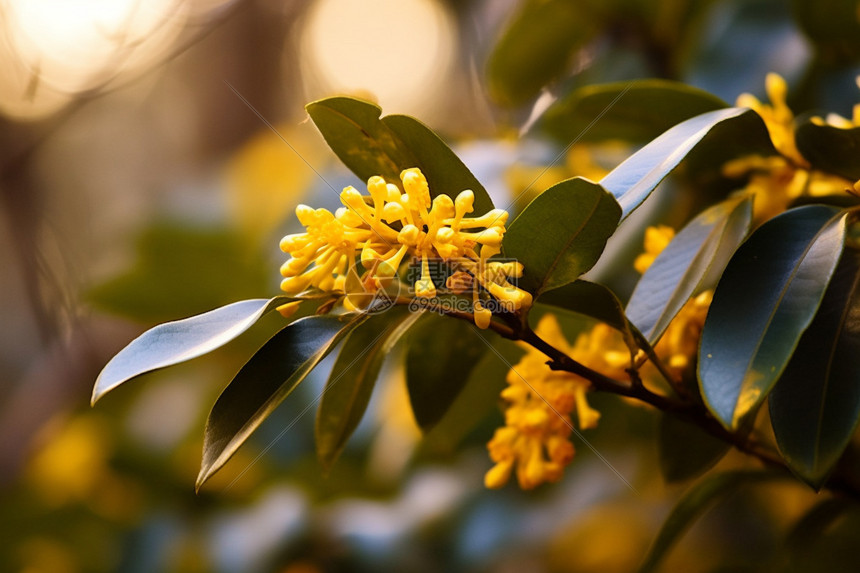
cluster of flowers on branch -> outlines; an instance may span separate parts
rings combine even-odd
[[[458,295],[471,291],[476,325],[484,329],[489,325],[493,313],[480,301],[490,296],[506,303],[511,312],[526,308],[533,302],[530,294],[508,281],[522,275],[523,267],[515,262],[489,260],[499,253],[509,213],[501,209],[494,209],[479,217],[468,217],[474,210],[475,195],[471,190],[464,190],[454,198],[441,194],[432,197],[426,178],[418,168],[409,168],[400,173],[402,189],[378,176],[371,177],[366,185],[370,196],[365,196],[353,187],[346,187],[339,196],[344,206],[332,212],[299,204],[295,212],[306,232],[284,236],[280,243],[281,249],[292,256],[282,266],[282,290],[290,294],[299,294],[311,288],[350,295],[376,292],[394,280],[402,263],[410,256],[421,266],[421,273],[413,288],[416,298],[436,297],[437,288],[429,269],[431,259],[449,263],[456,270],[445,285]],[[355,300],[347,296],[343,305],[349,310],[356,310]],[[363,271],[360,275],[355,266],[356,259],[360,260]]]

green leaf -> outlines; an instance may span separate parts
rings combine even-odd
[[[708,408],[726,428],[736,428],[741,418],[761,404],[784,369],[802,334],[813,319],[843,248],[846,217],[834,208],[823,206],[807,206],[788,211],[766,222],[740,247],[728,265],[718,285],[703,329],[698,367],[698,374],[703,397]]]
[[[497,42],[487,64],[488,84],[490,95],[498,103],[509,106],[519,105],[527,102],[536,96],[543,86],[562,74],[568,64],[572,52],[585,45],[597,31],[592,13],[583,2],[571,2],[567,0],[529,0],[523,4]]]
[[[256,299],[237,302],[196,316],[159,325],[141,334],[112,358],[99,374],[94,387],[91,401],[94,405],[103,395],[129,380],[148,372],[181,363],[212,351],[224,345],[249,328],[270,310],[288,301],[288,297],[281,296],[270,299]]]
[[[844,177],[853,182],[860,179],[860,127],[849,129],[838,128],[830,125],[818,125],[808,121],[798,126],[795,133],[796,144],[798,149],[814,168]]]
[[[658,341],[669,324],[689,299],[706,288],[709,277],[722,271],[729,259],[748,232],[752,214],[752,196],[744,199],[731,199],[707,209],[685,226],[656,259],[639,281],[627,305],[627,315],[631,322],[636,325],[652,345]]]
[[[490,341],[501,356],[492,351],[485,352],[471,371],[466,383],[444,415],[423,438],[421,446],[422,450],[447,454],[452,454],[464,439],[475,430],[476,426],[498,409],[499,395],[506,386],[505,379],[511,364],[515,364],[523,351],[516,345],[498,337],[493,336]]]
[[[463,388],[473,370],[488,347],[475,327],[463,321],[432,313],[425,313],[410,333],[406,355],[406,381],[411,404],[416,421],[424,433],[428,432],[441,420]]]
[[[636,341],[640,336],[626,316],[622,305],[616,295],[609,289],[603,285],[582,280],[577,280],[572,283],[543,293],[538,302],[550,305],[595,319],[606,324],[622,333],[631,352],[635,353],[638,348]]]
[[[296,387],[342,338],[366,319],[367,315],[361,315],[347,323],[335,316],[314,316],[298,320],[281,330],[262,346],[240,370],[216,400],[207,420],[204,438],[203,460],[196,484],[198,490],[209,478],[223,466],[252,433]]]
[[[674,508],[663,525],[638,572],[645,573],[654,571],[673,546],[688,528],[711,504],[721,497],[738,489],[743,485],[784,478],[787,474],[761,471],[734,471],[715,475],[698,483],[687,492]]]
[[[586,86],[572,92],[549,107],[541,120],[542,129],[565,146],[573,140],[587,142],[615,139],[638,142],[652,140],[673,126],[703,113],[727,107],[723,100],[703,90],[678,82],[659,79],[648,79]]]
[[[534,199],[510,225],[503,240],[503,251],[506,257],[514,258],[524,265],[524,274],[519,280],[518,286],[538,296],[544,291],[553,289],[572,282],[594,265],[603,251],[607,240],[616,230],[620,215],[620,210],[614,198],[599,185],[578,177],[563,181],[551,187]]]
[[[851,439],[860,417],[860,373],[857,368],[857,358],[860,354],[860,254],[851,249],[846,249],[829,285],[817,314],[800,341],[794,355],[771,394],[769,405],[772,424],[779,448],[789,467],[814,488],[820,488]]]
[[[385,358],[403,334],[420,315],[409,311],[406,307],[395,307],[386,312],[372,316],[348,335],[339,353],[325,388],[316,416],[315,432],[317,455],[324,468],[328,471],[338,458],[348,440],[363,417]]]
[[[752,128],[765,129],[761,119],[756,113],[744,108],[726,108],[702,114],[677,125],[646,145],[614,169],[601,180],[601,185],[615,196],[621,206],[623,220],[644,201],[662,180],[718,126],[723,123],[742,132]]]
[[[432,196],[446,194],[454,198],[461,191],[471,189],[475,195],[475,211],[482,214],[494,208],[486,190],[450,148],[428,127],[414,118],[403,115],[392,115],[381,118],[382,108],[368,102],[348,97],[332,97],[313,102],[305,108],[330,147],[346,166],[365,182],[372,176],[378,175],[400,186],[400,172],[417,166],[427,178]]]
[[[715,438],[697,426],[690,424],[670,414],[662,414],[660,422],[659,439],[658,443],[660,467],[665,480],[670,483],[684,481],[697,477],[711,468],[720,460],[731,447],[729,443]]]

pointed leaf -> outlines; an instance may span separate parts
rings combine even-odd
[[[401,115],[389,115],[382,118],[382,121],[416,157],[417,162],[414,166],[419,167],[429,181],[431,196],[445,194],[454,199],[462,190],[473,190],[475,197],[474,214],[482,214],[494,209],[493,202],[484,187],[460,159],[442,139],[423,123],[409,116]]]
[[[262,346],[240,370],[218,398],[208,417],[205,430],[203,458],[196,485],[197,489],[223,466],[248,437],[257,428],[344,336],[366,319],[366,315],[361,315],[348,323],[335,316],[316,316],[300,319],[281,330]]]
[[[224,345],[249,328],[270,310],[290,299],[282,296],[269,299],[255,299],[238,302],[192,317],[159,325],[143,333],[112,358],[97,377],[92,396],[93,404],[105,394],[126,381],[148,372],[184,362],[212,351]]]
[[[563,181],[551,187],[534,199],[510,225],[503,241],[503,249],[506,257],[514,258],[524,265],[524,274],[519,280],[518,286],[533,293],[537,297],[544,291],[559,287],[572,282],[594,265],[603,251],[607,240],[616,230],[621,211],[615,199],[599,185],[579,177]]]
[[[619,139],[627,141],[650,141],[677,124],[706,112],[728,107],[723,100],[707,92],[680,82],[658,79],[647,79],[586,86],[572,92],[549,107],[541,120],[541,125],[546,132],[565,146],[572,141],[602,141],[610,139]]]
[[[772,424],[779,448],[788,465],[805,481],[817,489],[822,485],[851,439],[860,417],[860,373],[857,368],[857,358],[860,354],[860,254],[851,249],[846,249],[829,285],[817,314],[800,341],[793,357],[771,394],[769,405]]]
[[[823,206],[806,206],[789,211],[770,220],[756,230],[747,242],[742,245],[729,263],[717,288],[703,329],[698,367],[702,395],[708,408],[726,428],[736,428],[741,418],[761,404],[784,369],[802,334],[812,321],[843,248],[845,217],[834,208]]]
[[[636,340],[637,336],[630,322],[625,315],[622,304],[614,293],[603,285],[582,280],[578,280],[565,286],[545,292],[537,302],[550,305],[596,319],[621,332],[632,352],[637,349]]]
[[[342,451],[347,441],[363,417],[385,358],[400,338],[420,315],[410,311],[405,307],[395,307],[386,312],[372,316],[348,335],[339,353],[325,388],[316,416],[315,431],[317,454],[321,463],[326,470],[330,469]]]
[[[331,97],[307,104],[306,109],[328,144],[346,166],[365,182],[372,176],[379,175],[391,183],[400,184],[400,174],[403,169],[419,167],[427,178],[432,196],[445,193],[453,198],[461,191],[471,189],[475,195],[475,210],[481,214],[493,208],[492,201],[484,188],[451,149],[428,127],[410,116],[393,115],[380,118],[382,111],[380,107],[365,101],[347,97]]]
[[[676,505],[663,525],[638,572],[645,573],[654,571],[673,546],[694,521],[716,500],[746,484],[756,483],[785,478],[787,474],[761,471],[749,472],[745,470],[714,475],[693,486]]]
[[[815,168],[844,177],[853,182],[860,179],[860,127],[848,129],[838,128],[831,125],[820,125],[808,121],[797,127],[795,135],[797,148],[810,163]]]
[[[431,313],[424,313],[422,319],[410,332],[406,357],[406,378],[410,401],[417,422],[422,431],[428,432],[440,421],[459,394],[481,357],[487,350],[487,345],[474,326],[463,321]]]
[[[615,196],[622,208],[622,219],[624,219],[645,200],[659,183],[719,125],[726,122],[733,128],[741,132],[766,129],[759,115],[745,108],[726,108],[705,113],[680,123],[646,145],[618,166],[601,180],[600,184]]]
[[[717,439],[700,428],[684,421],[673,415],[663,414],[661,418],[658,444],[660,467],[665,480],[669,483],[683,481],[697,477],[711,468],[727,453],[731,446],[728,442]]]
[[[486,351],[471,370],[462,390],[458,394],[445,414],[423,438],[421,448],[428,451],[449,454],[455,452],[460,443],[473,432],[478,433],[477,426],[498,410],[499,395],[506,386],[505,378],[509,370],[509,364],[515,364],[522,352],[515,344],[498,337],[491,337],[491,342],[504,358],[491,351]]]
[[[752,197],[740,200],[732,199],[714,206],[704,211],[680,231],[660,254],[639,281],[627,305],[627,315],[631,322],[636,325],[652,345],[656,343],[672,320],[691,297],[704,289],[706,280],[722,270],[748,231],[752,215]]]

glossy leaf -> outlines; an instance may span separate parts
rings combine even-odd
[[[406,378],[410,401],[416,421],[424,433],[431,430],[443,417],[459,394],[481,357],[487,350],[487,344],[474,326],[463,321],[431,313],[424,313],[422,320],[410,331],[406,356]]]
[[[142,374],[190,360],[219,348],[235,338],[259,320],[264,314],[287,301],[289,297],[277,297],[270,299],[256,299],[237,302],[196,316],[159,325],[141,334],[111,359],[98,376],[92,395],[93,404],[105,394],[125,382]]]
[[[698,371],[702,395],[710,411],[727,428],[736,428],[741,418],[761,404],[784,369],[802,334],[812,321],[843,248],[845,218],[834,208],[823,206],[806,206],[789,211],[766,222],[738,250],[728,265],[717,287],[702,333]]]
[[[788,464],[802,479],[817,489],[822,485],[851,439],[860,417],[860,373],[857,368],[857,358],[860,354],[860,254],[851,249],[846,249],[829,285],[817,314],[800,341],[793,357],[771,394],[769,405],[772,424],[780,451]]]
[[[585,44],[595,33],[594,20],[584,2],[571,2],[567,0],[529,0],[523,4],[497,42],[487,64],[488,84],[491,97],[499,103],[511,106],[525,103],[537,95],[543,87],[562,73],[570,60],[571,53]]]
[[[603,285],[582,280],[577,280],[572,283],[543,293],[538,302],[550,305],[586,316],[607,324],[623,334],[626,342],[634,353],[638,347],[636,341],[638,334],[625,315],[622,304],[614,293]]]
[[[660,467],[665,480],[670,483],[683,481],[697,477],[711,468],[724,456],[731,446],[728,442],[717,439],[698,427],[681,420],[675,416],[668,414],[662,414],[660,421],[659,439],[658,443]]]
[[[382,111],[379,106],[365,101],[347,97],[332,97],[313,102],[306,106],[307,111],[331,148],[346,166],[365,182],[372,176],[380,175],[390,182],[400,185],[400,174],[403,169],[419,167],[428,179],[431,195],[446,194],[454,198],[461,191],[471,189],[475,195],[475,211],[482,214],[493,208],[492,201],[484,188],[451,149],[428,127],[412,117],[401,115],[392,115],[380,118]]]
[[[347,336],[331,372],[317,411],[315,430],[316,445],[318,458],[325,469],[331,468],[364,415],[384,360],[400,338],[420,315],[410,311],[405,307],[394,307],[386,312],[371,316]]]
[[[715,475],[698,483],[688,491],[673,509],[661,528],[644,561],[639,569],[639,573],[647,573],[655,570],[677,541],[696,519],[710,507],[713,502],[747,484],[759,483],[777,479],[785,478],[786,474],[761,471],[734,471]]]
[[[542,128],[555,139],[565,145],[575,140],[584,142],[617,139],[638,142],[650,141],[677,124],[703,113],[727,107],[723,100],[703,90],[678,82],[659,79],[648,79],[587,86],[577,89],[548,108],[541,121]]]
[[[522,350],[514,344],[494,336],[488,336],[489,341],[499,353],[487,349],[472,370],[463,387],[445,414],[423,438],[421,448],[428,451],[446,454],[452,454],[464,439],[494,412],[498,412],[500,392],[506,387],[505,379],[511,365],[517,362]]]
[[[750,128],[750,123],[763,130],[763,124],[759,115],[745,108],[726,108],[705,113],[680,123],[646,145],[614,169],[601,180],[600,184],[615,196],[621,206],[622,213],[623,220],[646,199],[658,184],[720,124],[728,122],[742,132]]]
[[[544,291],[553,289],[572,282],[594,265],[603,251],[607,240],[614,232],[618,225],[620,210],[614,198],[599,185],[582,178],[573,178],[561,182],[551,187],[534,199],[510,225],[503,240],[503,251],[506,257],[514,258],[524,265],[524,274],[519,280],[518,286],[538,296]]]
[[[752,197],[741,200],[732,199],[705,210],[681,230],[655,260],[639,281],[627,305],[627,316],[652,344],[656,343],[672,320],[690,298],[705,288],[707,279],[722,270],[735,250],[747,234],[752,216]]]
[[[281,330],[262,346],[240,370],[218,398],[208,417],[204,437],[203,460],[196,484],[197,490],[222,467],[251,434],[295,388],[344,336],[366,319],[365,314],[346,322],[335,316],[314,316],[298,320]]]
[[[830,125],[818,125],[810,121],[801,124],[796,130],[795,136],[797,148],[810,163],[815,168],[844,177],[853,182],[860,179],[860,127],[849,129],[838,128]]]

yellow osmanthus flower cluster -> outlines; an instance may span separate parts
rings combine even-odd
[[[573,458],[576,449],[568,438],[572,430],[571,414],[575,409],[580,429],[594,428],[600,416],[599,412],[589,406],[586,397],[590,382],[572,373],[550,370],[545,355],[531,346],[524,346],[528,352],[507,375],[508,386],[500,394],[508,404],[505,414],[505,426],[497,429],[488,446],[489,454],[495,465],[485,474],[485,485],[490,488],[499,488],[506,484],[514,470],[520,486],[524,489],[531,489],[545,482],[555,482],[562,477],[564,468]],[[577,360],[595,355],[592,341],[584,334],[573,347],[567,342],[554,315],[547,314],[539,322],[535,332],[551,345]]]
[[[723,173],[726,177],[737,178],[749,176],[748,183],[741,192],[755,196],[754,219],[760,222],[783,212],[793,200],[803,195],[818,196],[838,193],[852,188],[853,183],[838,176],[813,170],[796,146],[794,124],[795,116],[787,104],[787,83],[777,74],[771,73],[766,76],[766,90],[771,103],[763,103],[750,94],[742,94],[737,98],[736,105],[751,108],[761,116],[765,123],[774,146],[780,155],[768,157],[754,155],[730,161],[723,166]],[[852,121],[834,114],[827,115],[826,122],[836,127],[847,128],[860,126],[860,103],[854,109]],[[813,118],[812,121],[822,125],[825,121],[820,118]]]
[[[370,177],[367,184],[369,198],[350,185],[339,194],[343,206],[334,212],[299,205],[295,213],[307,232],[288,235],[281,240],[281,249],[292,256],[282,266],[282,290],[290,294],[298,294],[312,287],[323,291],[362,294],[375,292],[393,280],[406,255],[421,260],[421,273],[413,288],[416,297],[431,298],[437,295],[437,289],[430,272],[430,260],[441,260],[457,271],[448,286],[459,294],[472,290],[475,323],[483,329],[489,325],[493,312],[481,301],[482,288],[500,302],[505,310],[514,311],[531,306],[532,296],[511,284],[507,279],[522,276],[522,264],[487,260],[499,253],[508,215],[506,210],[494,209],[479,217],[467,217],[474,209],[475,196],[471,190],[463,190],[453,199],[443,193],[432,198],[427,180],[418,167],[403,170],[400,176],[403,190],[379,176]],[[354,265],[357,257],[366,271],[359,277]],[[344,306],[353,311],[354,305],[347,296]]]

